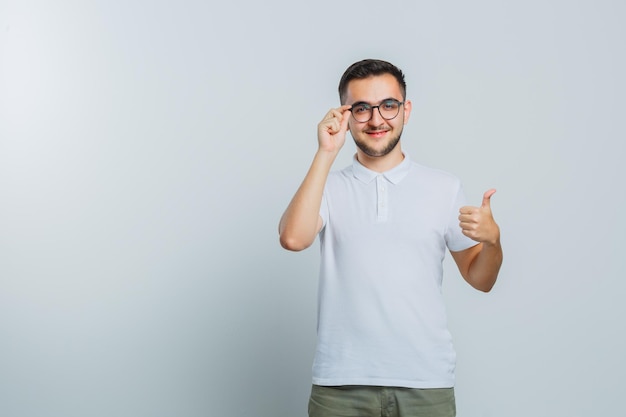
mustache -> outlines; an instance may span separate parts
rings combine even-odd
[[[370,133],[382,131],[386,131],[390,130],[390,128],[386,126],[382,127],[378,127],[364,130],[365,133]]]

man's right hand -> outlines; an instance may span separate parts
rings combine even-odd
[[[345,143],[345,138],[348,127],[348,123],[350,115],[350,105],[344,105],[338,108],[334,108],[329,111],[324,118],[318,125],[318,140],[320,150],[330,152],[338,152]]]
[[[310,168],[303,181],[281,218],[279,225],[280,243],[286,250],[299,251],[308,247],[313,243],[323,224],[320,211],[324,187],[333,162],[339,151],[344,144],[350,115],[350,105],[344,105],[338,108],[331,109],[318,125],[318,136],[319,148],[316,153]]]

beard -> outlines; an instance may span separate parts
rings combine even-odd
[[[371,157],[382,157],[390,153],[398,144],[400,140],[402,132],[402,128],[396,136],[390,138],[387,143],[382,149],[378,150],[370,146],[364,141],[359,139],[353,135],[353,139],[356,145],[362,152]]]

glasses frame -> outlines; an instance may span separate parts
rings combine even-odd
[[[384,100],[379,104],[374,106],[370,106],[367,102],[360,102],[354,103],[350,109],[351,114],[355,121],[359,123],[366,123],[370,121],[373,117],[374,113],[374,109],[378,109],[378,111],[382,119],[387,120],[392,120],[396,118],[400,112],[400,107],[405,104],[405,101],[400,101],[393,98],[389,98]],[[381,105],[388,101],[392,101],[398,104],[398,112],[393,117],[387,118],[383,115],[380,109]],[[362,121],[357,119],[353,112],[354,107],[357,105],[361,105],[364,104],[370,107],[370,117],[366,120]]]

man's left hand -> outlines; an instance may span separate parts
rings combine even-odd
[[[478,242],[495,245],[499,242],[500,236],[500,230],[493,218],[490,203],[490,198],[497,190],[491,189],[484,193],[482,203],[480,207],[466,206],[460,208],[460,213],[459,217],[460,225],[463,234]]]

